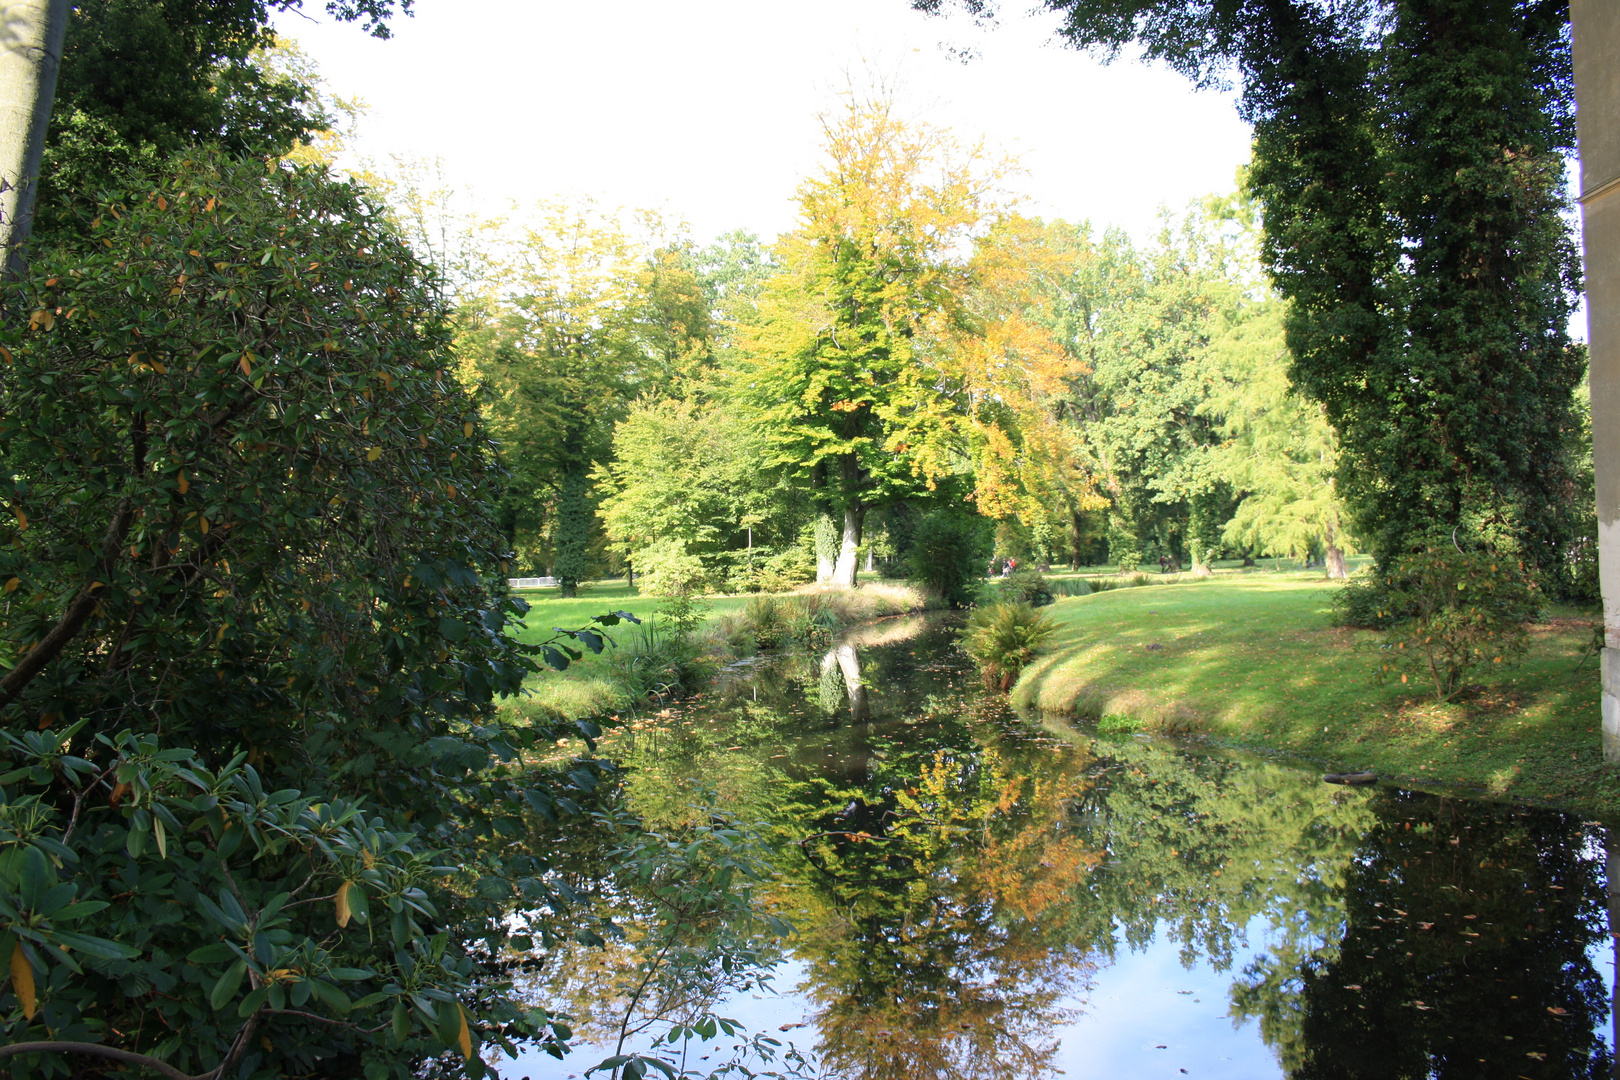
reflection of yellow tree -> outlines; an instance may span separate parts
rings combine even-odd
[[[797,908],[804,934],[795,951],[808,965],[807,993],[816,1003],[822,1061],[835,1072],[860,1078],[1040,1076],[1049,1071],[1057,1045],[1049,1034],[1069,1016],[1060,1004],[1093,970],[1085,945],[1064,931],[1069,920],[1058,910],[1073,894],[1073,883],[1098,860],[1068,829],[1068,807],[1086,785],[1072,752],[1032,754],[1012,762],[995,749],[937,750],[928,758],[895,764],[913,770],[910,786],[896,792],[883,830],[827,830],[803,844],[809,865],[783,898]]]

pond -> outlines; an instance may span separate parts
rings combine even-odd
[[[1556,1078],[1612,1076],[1614,942],[1610,939],[1605,827],[1564,814],[1383,787],[1346,789],[1289,764],[1188,742],[1090,734],[1014,714],[980,688],[942,620],[914,616],[862,626],[819,656],[763,660],[728,671],[713,691],[643,722],[615,751],[629,767],[623,800],[655,825],[718,811],[750,828],[741,843],[770,868],[753,904],[792,921],[798,933],[786,939],[694,920],[695,945],[660,932],[557,953],[533,993],[538,1001],[567,1004],[577,1019],[577,1050],[560,1062],[536,1053],[500,1065],[504,1078],[580,1077],[618,1045],[644,1052],[654,1036],[709,1012],[739,1021],[747,1031],[662,1048],[665,1057],[701,1077],[737,1061],[760,1073],[864,1079],[1049,1077]],[[778,1039],[771,1062],[752,1054],[753,1035]],[[637,900],[621,896],[627,928]]]

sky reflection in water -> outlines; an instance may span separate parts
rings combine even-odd
[[[1032,1077],[1554,1078],[1610,1076],[1611,964],[1602,827],[1562,815],[1389,790],[1351,791],[1269,761],[1128,738],[1097,739],[1014,717],[980,691],[937,622],[894,620],[859,630],[820,656],[754,666],[616,750],[632,768],[624,799],[653,822],[687,805],[695,778],[737,819],[766,822],[774,907],[802,930],[774,974],[778,994],[730,994],[713,1011],[793,1043],[817,1062],[810,1074],[863,1079]],[[612,1047],[582,1045],[563,1063],[536,1054],[499,1065],[508,1079],[580,1076]],[[581,949],[555,966],[570,975],[585,1038],[605,1032],[613,1005],[591,992]],[[691,1049],[685,1066],[702,1074],[726,1060],[727,1039]]]

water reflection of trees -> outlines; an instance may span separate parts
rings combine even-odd
[[[1566,1078],[1611,1076],[1612,1054],[1598,1033],[1608,1021],[1609,996],[1587,953],[1607,937],[1603,850],[1590,830],[1563,815],[1393,792],[1375,800],[1377,819],[1357,846],[1345,886],[1346,926],[1333,956],[1263,956],[1234,988],[1234,1013],[1257,1017],[1290,1076],[1302,1080],[1348,1077]]]
[[[1072,750],[1054,746],[1030,752],[980,745],[968,736],[971,720],[946,741],[869,732],[865,752],[848,755],[841,776],[806,771],[793,778],[792,812],[780,824],[799,833],[797,864],[782,893],[805,931],[794,949],[807,968],[805,992],[815,1005],[821,1062],[840,1076],[878,1079],[907,1077],[1032,1077],[1048,1075],[1057,1046],[1054,1032],[1073,1015],[1062,1003],[1086,983],[1093,969],[1090,950],[1061,929],[1068,920],[1055,910],[1072,901],[1072,884],[1097,858],[1068,825],[1068,809],[1085,783]]]
[[[1231,966],[1235,946],[1245,944],[1245,929],[1259,916],[1292,949],[1304,955],[1330,946],[1343,920],[1342,892],[1348,860],[1363,832],[1375,820],[1365,793],[1323,785],[1316,777],[1260,762],[1187,754],[1165,745],[1110,739],[1094,744],[1096,782],[1080,806],[1083,833],[1092,845],[1109,853],[1106,861],[1084,883],[1092,935],[1112,946],[1106,925],[1117,924],[1124,942],[1135,948],[1150,943],[1162,923],[1188,967],[1203,957],[1219,972]]]
[[[651,823],[686,821],[695,780],[738,819],[766,821],[777,877],[765,899],[802,929],[793,951],[803,967],[826,1073],[867,1080],[907,1077],[1033,1077],[1050,1075],[1061,1031],[1098,966],[1165,933],[1181,947],[1183,962],[1227,970],[1250,943],[1265,950],[1233,982],[1233,1020],[1253,1018],[1293,1079],[1599,1076],[1609,1065],[1595,1031],[1606,1014],[1602,987],[1585,954],[1604,935],[1601,853],[1577,822],[1471,804],[1331,787],[1300,771],[1127,739],[1056,738],[980,697],[937,634],[868,651],[850,647],[762,668],[752,683],[734,679],[715,699],[668,718],[649,718],[626,760],[626,804]],[[1244,940],[1249,927],[1265,930],[1261,943]],[[631,971],[633,949],[613,962]]]

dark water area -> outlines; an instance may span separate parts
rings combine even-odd
[[[713,692],[644,722],[610,751],[626,764],[625,804],[655,826],[687,820],[704,804],[752,826],[748,848],[770,868],[753,901],[796,925],[788,940],[695,918],[689,941],[676,930],[556,954],[533,997],[577,1017],[577,1050],[560,1062],[535,1054],[500,1066],[511,1080],[581,1076],[617,1046],[646,1052],[655,1037],[712,1012],[780,1041],[770,1062],[751,1052],[745,1033],[657,1048],[671,1065],[705,1077],[734,1062],[764,1074],[871,1079],[1029,1077],[1562,1078],[1615,1076],[1607,829],[1567,814],[1381,787],[1353,789],[1324,784],[1318,771],[1189,742],[1101,736],[1017,715],[982,689],[952,643],[951,626],[919,617],[863,626],[818,656],[759,661],[728,671]],[[623,925],[650,909],[623,896]]]

